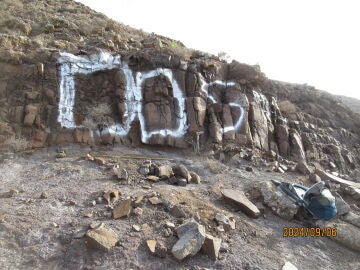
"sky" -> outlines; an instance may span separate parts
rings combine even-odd
[[[295,83],[306,83],[319,89],[360,99],[360,87],[358,78],[360,74],[360,2],[356,0],[343,0],[339,1],[327,0],[223,0],[219,1],[209,0],[180,0],[176,1],[166,0],[78,0],[93,9],[103,13],[109,17],[124,24],[149,32],[153,32],[181,41],[187,47],[212,53],[216,55],[220,52],[226,52],[234,59],[251,65],[259,64],[262,70],[268,78]]]

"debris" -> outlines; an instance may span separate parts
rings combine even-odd
[[[175,228],[175,224],[169,221],[166,221],[165,225],[167,226],[165,227],[171,228]]]
[[[141,216],[143,213],[143,209],[139,207],[136,207],[136,209],[135,207],[133,211],[136,216]]]
[[[282,270],[298,270],[298,268],[296,267],[291,263],[287,261],[287,263],[286,261],[282,268]]]
[[[0,198],[10,198],[19,193],[20,192],[16,189],[13,189],[9,190],[10,191],[0,193]]]
[[[40,199],[47,199],[48,197],[48,196],[46,192],[42,192],[40,196]]]
[[[86,236],[87,238],[86,243],[89,248],[99,249],[102,250],[106,251],[110,251],[111,248],[115,246],[118,240],[118,237],[116,233],[112,230],[108,228],[102,227],[94,229],[92,229],[87,231]]]
[[[137,232],[140,232],[141,230],[140,226],[138,225],[132,225],[132,229]]]
[[[235,225],[236,221],[231,216],[230,218],[220,213],[216,213],[215,217],[214,218],[218,225],[222,225],[225,231],[228,231],[233,230],[237,227]]]
[[[307,175],[311,173],[311,172],[308,166],[305,161],[301,160],[303,161],[299,161],[296,166],[295,169],[299,172],[305,175]]]
[[[147,240],[146,242],[147,246],[149,249],[151,253],[155,253],[155,250],[157,242],[154,240]]]
[[[57,223],[53,222],[52,225],[54,228],[58,228],[59,226]]]
[[[224,197],[228,200],[234,203],[238,206],[239,206],[242,211],[251,217],[256,218],[260,216],[260,212],[258,208],[249,200],[246,197],[243,192],[234,190],[232,189],[225,189],[221,191],[221,192],[223,196]]]
[[[96,201],[94,199],[91,203],[92,206],[95,206],[96,205]]]
[[[96,200],[97,205],[98,204],[101,204],[103,201],[103,197],[98,197]]]
[[[165,179],[169,178],[174,174],[172,169],[170,165],[163,165],[159,167],[158,166],[156,173],[157,176],[163,179]]]
[[[122,201],[118,206],[117,205],[113,211],[113,218],[116,219],[126,216],[129,216],[131,212],[132,208],[131,203],[131,199],[127,199],[127,200]]]
[[[155,256],[162,258],[165,258],[167,254],[167,249],[163,243],[159,242],[158,242],[155,247]]]
[[[192,256],[196,255],[201,248],[205,240],[205,227],[196,222],[192,220],[178,227],[176,230],[179,239],[172,248],[172,253],[176,259],[181,260],[188,256]]]
[[[102,165],[106,165],[106,160],[104,158],[98,157],[94,157],[94,160],[97,164]]]
[[[93,156],[89,154],[88,154],[84,157],[88,160],[93,161],[95,160]]]
[[[174,172],[175,176],[178,176],[182,178],[185,178],[187,182],[190,182],[191,178],[191,176],[189,172],[185,166],[181,164],[179,165],[177,165],[172,168],[173,172]]]
[[[149,198],[150,203],[153,205],[161,204],[162,203],[162,199],[161,201],[158,197],[154,196],[154,197]]]
[[[136,197],[135,201],[133,201],[133,207],[137,207],[142,205],[143,203],[144,196],[142,195],[140,195]]]
[[[189,172],[191,177],[190,181],[191,183],[200,184],[201,180],[201,177],[196,173],[192,171]]]
[[[248,172],[253,172],[253,168],[248,166],[244,168],[246,169],[245,170]]]
[[[186,214],[184,210],[179,206],[176,205],[171,208],[170,209],[170,214],[177,218],[186,218]]]
[[[222,240],[219,238],[214,237],[208,234],[205,235],[205,240],[202,246],[201,251],[213,260],[215,260],[219,257],[218,256],[220,249]]]
[[[122,193],[117,190],[109,190],[111,191],[104,192],[103,197],[107,202],[110,206],[110,204],[114,204],[120,199],[119,195]]]
[[[156,176],[152,175],[149,176],[148,175],[146,179],[152,182],[158,182],[160,178]]]
[[[114,175],[116,176],[118,180],[124,180],[128,181],[129,178],[128,173],[125,168],[120,168],[119,165],[115,165],[113,168]]]
[[[91,218],[93,215],[93,213],[89,212],[90,213],[86,213],[85,212],[84,217]]]

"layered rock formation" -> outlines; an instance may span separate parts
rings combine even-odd
[[[199,137],[202,146],[220,148],[230,144],[253,147],[265,151],[271,151],[292,160],[320,161],[322,165],[329,166],[332,162],[340,172],[347,173],[359,166],[359,145],[360,117],[331,95],[308,86],[285,83],[271,80],[265,77],[258,66],[251,66],[237,62],[227,63],[217,57],[184,48],[182,44],[160,36],[152,35],[126,28],[96,13],[97,25],[90,33],[83,30],[81,23],[77,24],[71,6],[82,14],[93,13],[89,9],[70,1],[51,4],[56,7],[53,18],[35,21],[23,20],[27,16],[24,10],[35,8],[35,1],[22,1],[22,12],[18,13],[14,7],[6,6],[4,10],[7,16],[2,27],[0,63],[0,143],[6,143],[11,136],[22,136],[31,142],[31,148],[70,142],[89,144],[150,144],[184,148],[193,146]],[[37,2],[37,13],[45,12],[49,5],[47,1]],[[18,26],[7,23],[15,18],[19,21]],[[27,25],[31,28],[26,33],[21,30]]]

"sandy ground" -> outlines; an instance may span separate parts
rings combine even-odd
[[[169,160],[153,161],[162,164],[184,164],[202,177],[201,185],[190,184],[185,187],[173,186],[164,182],[150,183],[136,170],[144,160],[111,158],[128,171],[131,179],[130,183],[120,182],[114,178],[112,170],[80,157],[90,152],[91,148],[72,145],[65,147],[68,157],[60,159],[55,159],[56,153],[54,148],[45,149],[19,155],[1,155],[0,166],[0,192],[16,189],[21,192],[10,198],[0,198],[0,269],[205,269],[281,269],[285,262],[289,261],[299,269],[360,269],[359,254],[344,247],[326,237],[312,238],[308,237],[286,238],[282,236],[283,228],[305,226],[299,220],[286,221],[274,215],[267,209],[259,219],[253,219],[231,207],[221,199],[220,189],[226,187],[240,188],[248,192],[253,185],[260,185],[272,179],[304,183],[308,185],[304,177],[295,173],[284,173],[266,172],[265,168],[255,166],[253,172],[247,172],[244,167],[252,165],[246,161],[230,166],[191,153],[160,148],[136,148],[122,147],[96,149],[96,151],[116,156],[121,155],[139,155],[151,157],[164,157]],[[176,241],[176,236],[165,236],[165,222],[170,221],[177,225],[181,224],[185,219],[172,217],[167,209],[170,204],[180,205],[184,208],[188,218],[200,216],[200,223],[204,224],[208,233],[221,238],[224,244],[217,261],[210,260],[206,255],[199,253],[195,256],[179,262],[175,260],[169,252],[166,258],[160,258],[150,254],[145,244],[147,239],[154,239],[165,244],[169,250]],[[105,203],[92,205],[92,201],[97,199],[105,190],[120,190],[123,198],[145,195],[141,208],[144,210],[141,216],[132,215],[127,218],[115,220],[111,218],[111,213]],[[108,253],[89,249],[85,244],[85,238],[81,237],[93,221],[100,221],[115,231],[119,237],[119,244]],[[236,229],[228,232],[218,232],[213,217],[217,211],[236,218]],[[151,205],[146,198],[156,195],[164,202],[158,205]],[[143,229],[137,233],[131,228],[135,223]],[[83,217],[87,213],[92,213],[92,218]],[[40,198],[44,191],[47,198]],[[213,166],[220,172],[215,174]]]

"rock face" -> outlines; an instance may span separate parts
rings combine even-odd
[[[205,240],[205,226],[201,225],[194,221],[190,221],[182,225],[175,229],[179,238],[179,239],[172,248],[171,252],[177,260],[181,260],[188,256],[192,256],[196,255],[201,248]]]
[[[178,46],[186,53],[181,54],[170,45],[169,39],[155,35],[148,35],[133,29],[127,31],[132,38],[120,39],[122,26],[115,24],[111,26],[100,26],[96,35],[87,31],[94,26],[79,23],[75,13],[64,13],[57,9],[66,26],[71,21],[74,33],[66,33],[67,37],[53,34],[68,29],[62,25],[53,25],[40,29],[33,35],[13,26],[9,32],[5,24],[1,26],[8,35],[0,38],[8,46],[0,57],[0,146],[6,144],[6,138],[21,133],[33,148],[73,142],[85,144],[141,144],[160,145],[183,148],[210,147],[225,147],[229,144],[240,146],[253,146],[263,151],[272,151],[294,161],[322,161],[326,167],[335,164],[339,173],[347,173],[359,166],[360,118],[335,97],[309,86],[280,82],[268,79],[261,71],[259,66],[251,66],[234,61],[229,64],[214,56],[186,49],[179,41]],[[50,25],[45,16],[35,16],[33,25]],[[27,12],[16,12],[16,20],[29,21]],[[46,13],[46,6],[40,6],[38,11]],[[23,9],[31,8],[31,4],[26,2]],[[13,18],[13,14],[9,12],[5,17]],[[92,14],[97,16],[92,10],[86,10]],[[26,33],[26,39],[19,38]],[[102,53],[93,54],[96,50]]]

